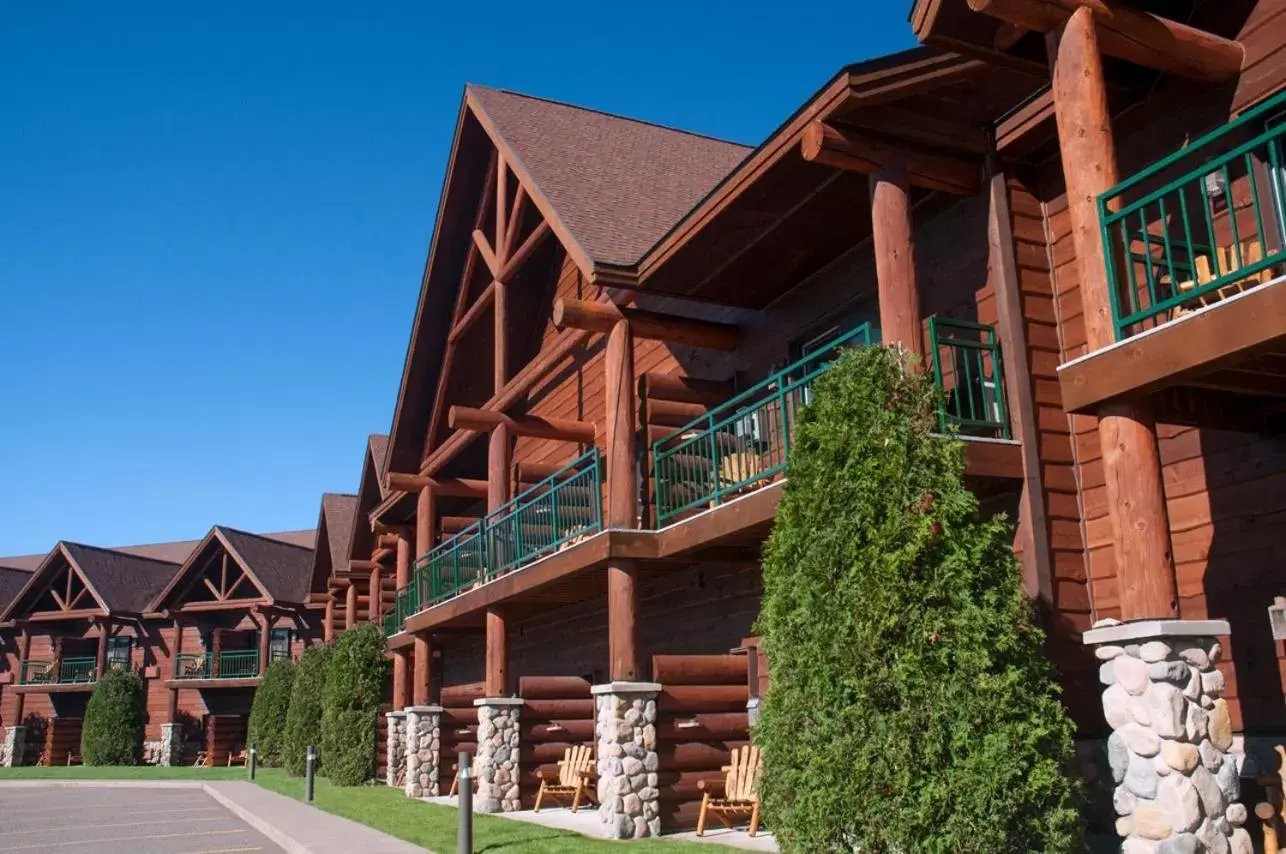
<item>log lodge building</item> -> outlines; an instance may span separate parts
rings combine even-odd
[[[987,509],[1010,515],[1025,585],[1044,616],[1067,707],[1079,728],[1097,828],[1137,838],[1160,785],[1217,778],[1220,802],[1254,801],[1286,735],[1282,635],[1269,610],[1286,585],[1273,548],[1286,523],[1286,0],[917,0],[909,21],[921,47],[842,68],[756,149],[535,97],[469,85],[464,91],[389,435],[367,439],[357,495],[325,497],[308,561],[266,538],[251,560],[238,533],[219,528],[163,569],[150,557],[84,559],[87,548],[60,543],[21,586],[0,570],[8,677],[0,686],[0,716],[10,728],[37,709],[51,722],[83,700],[85,688],[27,681],[34,660],[131,654],[145,672],[157,730],[178,714],[242,715],[256,673],[221,691],[207,670],[188,687],[178,657],[255,649],[262,669],[284,627],[295,645],[368,620],[383,622],[393,664],[382,756],[388,781],[415,797],[444,793],[456,750],[478,753],[480,808],[496,811],[527,807],[568,746],[595,744],[603,833],[628,839],[695,824],[700,789],[749,738],[768,672],[753,629],[761,593],[759,550],[773,522],[796,415],[840,347],[894,345],[918,354],[942,391],[941,425],[966,443],[967,480]],[[1239,830],[1209,797],[1191,828],[1209,850],[1237,850]],[[1172,773],[1148,742],[1200,749],[1201,763]],[[96,581],[115,559],[135,584],[127,591]]]

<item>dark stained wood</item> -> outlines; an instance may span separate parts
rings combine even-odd
[[[923,358],[924,353],[909,190],[905,163],[899,157],[892,157],[870,176],[870,198],[873,241],[879,297],[880,324],[883,341],[886,345],[898,344]]]
[[[805,129],[801,142],[801,154],[806,161],[867,174],[874,174],[894,162],[900,162],[910,184],[934,190],[967,196],[975,194],[981,185],[982,164],[958,157],[916,150],[903,146],[895,146],[857,131],[815,120]]]
[[[1091,10],[1082,6],[1069,17],[1054,48],[1053,93],[1086,326],[1090,349],[1099,349],[1115,340],[1096,199],[1117,182],[1116,157],[1095,18]],[[1152,413],[1142,401],[1116,403],[1100,410],[1099,432],[1119,576],[1122,612],[1126,619],[1179,616],[1166,507]]]
[[[476,479],[458,478],[434,478],[420,475],[396,472],[390,472],[387,476],[387,482],[390,489],[412,492],[431,488],[436,495],[445,497],[478,498],[485,496],[486,491],[485,482]]]
[[[1063,25],[1071,15],[1083,9],[1100,33],[1099,40],[1104,53],[1147,67],[1193,80],[1218,83],[1236,78],[1241,69],[1245,51],[1239,43],[1147,12],[1104,0],[967,0],[971,9],[1030,30],[1048,33]]]
[[[469,407],[452,406],[448,414],[451,427],[479,432],[492,432],[502,427],[512,436],[558,440],[582,444],[593,444],[596,431],[595,425],[591,422],[548,418],[526,415],[509,416],[503,413]]]
[[[1023,482],[1020,517],[1023,521],[1020,534],[1026,541],[1020,557],[1027,594],[1050,608],[1053,604],[1053,580],[1052,559],[1045,508],[1045,492],[1027,341],[1007,184],[1004,173],[994,173],[988,181],[989,205],[988,222],[989,262],[997,303],[998,330],[1001,344],[1005,383],[1013,434],[1020,445]]]
[[[560,298],[554,303],[553,318],[554,326],[608,334],[621,319],[628,321],[635,336],[643,339],[656,340],[693,347],[721,350],[734,350],[739,346],[740,330],[736,325],[694,319],[610,303]]]
[[[608,337],[605,362],[606,401],[607,506],[606,525],[618,528],[632,528],[637,526],[637,505],[638,485],[636,457],[634,342],[630,322],[622,319],[614,325]]]
[[[710,406],[717,405],[732,397],[736,389],[732,382],[701,379],[680,374],[676,375],[646,372],[641,379],[642,392],[650,401],[661,400]]]
[[[430,701],[430,691],[432,680],[432,646],[430,635],[426,632],[419,632],[414,635],[413,646],[413,672],[411,688],[413,704],[419,706],[428,705]]]
[[[415,549],[414,554],[417,559],[431,550],[435,543],[434,531],[436,512],[434,487],[426,485],[418,490],[417,497],[415,535]]]
[[[678,655],[662,654],[652,656],[652,680],[667,685],[741,684],[746,682],[747,674],[746,657],[741,655],[714,656],[708,655]]]
[[[507,625],[502,609],[495,607],[486,610],[486,646],[484,690],[487,697],[503,697],[508,695],[508,658],[509,650]]]
[[[607,566],[609,629],[609,673],[612,681],[635,681],[639,679],[637,609],[638,604],[637,577],[637,568],[632,560],[614,560]]]
[[[409,659],[412,653],[405,649],[392,651],[393,664],[392,671],[392,702],[394,711],[400,711],[411,704],[409,677]]]
[[[509,474],[512,457],[512,445],[509,426],[503,423],[490,432],[488,448],[488,488],[486,496],[488,513],[496,511],[510,499],[509,488]]]
[[[1199,383],[1217,371],[1236,365],[1266,351],[1286,351],[1286,332],[1280,319],[1286,316],[1286,286],[1278,282],[1217,303],[1188,316],[1092,353],[1058,369],[1064,406],[1068,412],[1092,412],[1098,405],[1122,397],[1153,393],[1169,387]],[[1234,382],[1219,382],[1213,378],[1210,386],[1253,394],[1280,393],[1284,387],[1272,374],[1263,374],[1267,387],[1234,387]]]

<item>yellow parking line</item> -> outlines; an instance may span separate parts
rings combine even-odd
[[[186,824],[230,820],[233,816],[220,816],[216,817],[192,819],[184,817],[177,817],[169,821],[158,821],[146,822],[134,821],[121,823],[86,825],[79,824],[68,826],[53,828],[48,827],[30,830],[6,831],[6,834],[61,833],[72,831],[126,827],[143,827],[149,825],[169,824],[177,822],[182,822]]]
[[[209,836],[239,834],[248,832],[244,829],[227,830],[201,831],[191,833],[159,834],[58,842],[49,842],[0,848],[0,852],[40,849],[53,847],[84,846],[115,842],[136,841],[164,839],[198,836]]]

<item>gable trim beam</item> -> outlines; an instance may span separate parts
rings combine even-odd
[[[805,128],[800,143],[801,154],[806,161],[871,175],[896,159],[904,159],[909,184],[964,196],[975,196],[981,188],[982,163],[890,144],[849,129],[844,129],[822,121],[814,121]]]

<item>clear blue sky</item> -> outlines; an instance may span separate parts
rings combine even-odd
[[[178,2],[3,0],[0,11],[0,555],[47,551],[58,538],[110,545],[199,537],[215,522],[261,531],[312,527],[322,491],[356,491],[365,436],[388,430],[458,104],[465,81],[508,88],[756,144],[842,65],[912,46],[907,0],[848,0],[830,7],[757,2],[564,3],[288,2]]]

